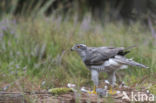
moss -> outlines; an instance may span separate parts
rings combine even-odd
[[[72,92],[72,89],[68,88],[51,88],[53,89],[49,89],[48,91],[53,94],[56,95],[57,95],[65,93]]]

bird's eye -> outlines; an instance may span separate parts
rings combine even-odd
[[[77,46],[77,48],[80,48],[80,46]]]

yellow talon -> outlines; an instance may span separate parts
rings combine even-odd
[[[111,88],[110,89],[109,91],[108,89],[108,93],[112,95],[116,94],[117,92]]]
[[[90,91],[87,93],[92,94],[97,94],[96,91],[96,86],[94,86],[93,91]]]

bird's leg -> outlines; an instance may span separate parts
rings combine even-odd
[[[93,91],[96,92],[96,85],[94,85]]]
[[[110,73],[108,73],[109,77],[109,82],[110,82],[112,87],[114,87],[116,83],[116,78],[115,71],[114,71]]]
[[[94,86],[93,91],[89,91],[89,94],[96,94],[96,88],[98,85],[98,71],[94,70],[91,70],[91,77],[94,84]]]
[[[116,84],[116,78],[115,71],[114,71],[110,73],[108,73],[109,77],[109,80],[111,84],[111,86],[109,90],[109,93],[112,94],[116,94],[116,91],[113,90],[113,88]]]

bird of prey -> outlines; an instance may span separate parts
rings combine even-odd
[[[131,48],[117,47],[118,48],[110,47],[89,47],[83,44],[75,44],[71,49],[71,51],[75,51],[79,54],[87,68],[91,71],[91,78],[94,84],[94,88],[92,92],[90,92],[96,94],[96,88],[98,85],[98,78],[99,72],[104,72],[108,73],[109,79],[108,79],[112,86],[114,86],[116,82],[116,77],[115,73],[120,69],[124,69],[127,68],[128,64],[130,66],[137,66],[143,68],[148,68],[148,67],[142,64],[136,62],[123,56],[127,55],[126,54],[130,52],[129,49]]]

